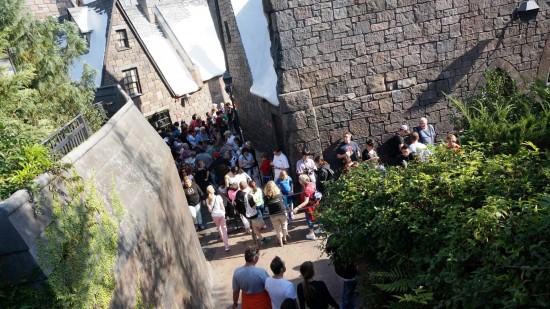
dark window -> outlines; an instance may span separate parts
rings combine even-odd
[[[231,43],[231,36],[229,28],[227,21],[224,21],[225,30],[227,38],[227,43]]]
[[[550,86],[550,71],[548,74],[547,82],[547,86]]]
[[[131,97],[132,96],[139,95],[141,91],[137,69],[133,68],[128,70],[123,71],[124,79],[123,77],[124,87],[125,89]]]
[[[129,48],[129,44],[126,30],[122,29],[123,30],[118,30],[116,31],[117,37],[117,47],[120,48]]]
[[[81,31],[81,37],[85,39],[87,43],[87,47],[90,48],[90,42],[91,36],[91,32],[87,32],[83,33]]]

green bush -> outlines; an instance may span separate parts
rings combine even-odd
[[[46,270],[48,278],[39,286],[30,286],[25,282],[15,285],[0,283],[0,303],[3,308],[108,308],[116,287],[114,272],[115,261],[118,250],[118,228],[124,212],[124,207],[113,186],[110,198],[110,208],[106,205],[103,198],[97,191],[94,180],[84,182],[78,176],[74,175],[63,180],[57,179],[57,185],[63,189],[64,194],[54,194],[53,205],[51,212],[53,221],[44,232],[44,240],[39,240],[38,259],[41,269]],[[31,277],[28,281],[32,282],[36,279]]]
[[[484,145],[466,146],[463,153],[437,147],[433,156],[426,162],[410,164],[407,169],[389,167],[386,171],[374,170],[369,164],[363,164],[338,180],[327,184],[327,194],[319,209],[319,217],[330,236],[331,248],[337,247],[339,259],[356,262],[364,267],[367,283],[363,288],[364,299],[373,307],[378,308],[390,304],[435,307],[475,308],[496,307],[501,308],[550,306],[550,269],[547,264],[550,259],[550,160],[548,152],[539,152],[531,143],[522,146],[515,155],[505,154],[486,156],[480,149]]]
[[[32,181],[40,174],[51,169],[54,165],[46,148],[33,142],[32,138],[27,138],[20,136],[19,132],[9,128],[0,121],[0,200],[3,200],[19,189],[32,189]]]
[[[491,153],[516,153],[523,142],[530,141],[542,149],[550,149],[550,88],[542,81],[537,81],[527,91],[520,91],[512,80],[502,71],[493,71],[485,73],[486,83],[475,95],[462,102],[453,97],[449,97],[456,108],[462,113],[458,120],[458,126],[466,130],[462,142],[467,143],[484,143],[491,146],[485,149]]]

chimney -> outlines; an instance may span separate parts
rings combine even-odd
[[[141,8],[145,14],[146,17],[150,23],[154,23],[155,21],[155,17],[153,11],[154,6],[160,1],[157,0],[138,0],[138,3]]]

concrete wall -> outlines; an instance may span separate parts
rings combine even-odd
[[[168,148],[131,101],[123,107],[112,119],[87,141],[67,155],[63,160],[72,163],[76,171],[85,179],[94,178],[100,195],[109,197],[113,184],[126,209],[120,228],[119,250],[116,261],[115,272],[118,284],[111,304],[112,308],[126,308],[134,306],[139,277],[145,307],[168,308],[212,308],[210,273],[193,225],[177,172]],[[46,216],[34,216],[34,205],[22,191],[0,204],[0,263],[2,280],[18,281],[36,265],[36,241],[50,221],[47,215],[49,193],[47,189],[42,191],[46,199],[42,208],[46,210]],[[43,274],[34,280],[44,280]]]
[[[121,7],[117,4],[113,10],[104,63],[105,67],[103,74],[102,85],[120,84],[124,89],[123,71],[132,68],[137,68],[142,95],[134,97],[133,100],[143,114],[148,115],[168,108],[173,122],[184,119],[189,124],[193,114],[204,116],[206,112],[210,112],[213,103],[222,103],[227,101],[227,95],[224,90],[225,85],[220,77],[216,77],[202,84],[200,90],[190,95],[187,101],[183,102],[179,99],[173,98],[170,92],[145,52],[144,48],[136,38],[136,34],[130,28],[121,11]],[[116,30],[126,30],[129,44],[129,48],[118,48]]]

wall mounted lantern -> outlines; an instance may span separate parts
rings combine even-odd
[[[513,18],[515,19],[519,18],[520,20],[524,22],[528,22],[534,20],[535,20],[540,8],[538,4],[537,4],[535,0],[524,0],[526,1],[522,1],[513,14]]]
[[[232,76],[230,72],[228,71],[227,71],[223,74],[222,78],[225,85],[225,91],[228,93],[231,100],[232,101],[233,101],[233,97],[232,80]]]

